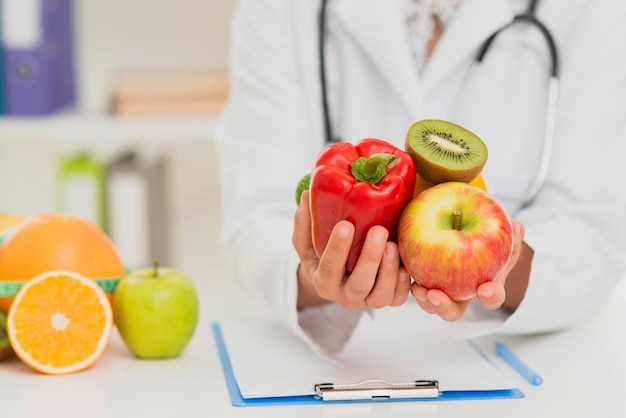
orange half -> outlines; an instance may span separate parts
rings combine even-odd
[[[486,183],[481,172],[476,178],[469,182],[469,184],[477,187],[481,189],[486,192],[488,192]]]
[[[35,370],[48,374],[63,374],[76,372],[89,368],[101,355],[109,342],[113,321],[112,309],[105,293],[95,282],[71,271],[56,270],[44,273],[28,281],[20,288],[9,311],[7,321],[7,330],[13,349],[19,358]]]
[[[435,185],[425,180],[418,174],[416,174],[416,179],[414,191],[413,195],[414,197],[423,191]],[[469,184],[479,188],[486,192],[488,192],[486,183],[481,172],[478,176],[468,183]]]

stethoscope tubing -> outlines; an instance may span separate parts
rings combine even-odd
[[[318,45],[319,67],[319,74],[321,86],[321,95],[324,120],[324,128],[326,143],[339,142],[339,140],[333,137],[332,129],[330,119],[328,100],[328,93],[326,71],[326,61],[325,46],[327,6],[328,0],[322,0],[321,6],[318,18],[318,23],[319,27],[318,32]]]
[[[497,197],[503,200],[514,201],[527,204],[535,198],[544,185],[547,179],[551,161],[559,90],[559,62],[558,51],[555,40],[547,27],[535,15],[537,0],[530,0],[528,10],[524,13],[514,16],[512,21],[498,29],[484,41],[475,57],[473,66],[468,73],[466,80],[470,78],[476,68],[481,65],[495,38],[505,30],[518,23],[527,23],[538,29],[546,42],[551,61],[546,100],[546,115],[541,157],[537,174],[528,189],[520,196],[509,196],[499,193]],[[325,48],[327,4],[329,0],[322,0],[318,20],[319,31],[318,36],[319,71],[322,105],[326,143],[337,142],[341,140],[333,135],[328,100]]]
[[[498,29],[485,40],[479,49],[474,61],[475,65],[469,73],[475,72],[475,67],[480,66],[492,43],[498,35],[515,24],[524,23],[530,24],[539,30],[547,44],[551,64],[546,99],[546,117],[544,123],[544,129],[541,156],[536,176],[526,191],[520,196],[515,196],[498,193],[497,197],[502,200],[515,201],[526,205],[535,198],[546,182],[550,166],[552,153],[559,91],[559,58],[555,40],[548,29],[535,15],[536,0],[531,0],[528,11],[524,14],[516,15],[512,21]]]

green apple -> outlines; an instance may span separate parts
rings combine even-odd
[[[453,300],[467,300],[475,297],[477,288],[483,283],[495,279],[507,263],[512,253],[513,243],[513,232],[511,220],[500,204],[490,195],[477,187],[462,182],[448,182],[433,186],[417,195],[404,209],[398,224],[398,245],[400,257],[411,277],[419,284],[428,289],[438,289],[443,291]]]
[[[119,332],[126,345],[137,357],[146,359],[171,358],[180,355],[193,337],[197,325],[199,313],[199,303],[196,289],[190,280],[182,273],[173,269],[160,267],[156,261],[154,267],[133,270],[119,282],[114,292],[113,301],[114,318]]]

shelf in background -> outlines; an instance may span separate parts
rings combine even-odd
[[[197,116],[189,117],[178,116],[174,117],[118,117],[107,115],[88,115],[69,113],[64,113],[41,117],[0,117],[0,142],[27,140],[76,144],[88,144],[103,141],[110,143],[125,144],[131,142],[143,142],[198,141],[207,142],[211,141],[216,123],[216,117],[201,117]]]

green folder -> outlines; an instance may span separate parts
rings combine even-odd
[[[107,234],[108,231],[105,200],[106,196],[105,184],[106,176],[105,165],[95,157],[85,152],[63,159],[60,164],[59,185],[57,195],[57,210],[61,213],[69,214],[83,218],[97,225]]]

